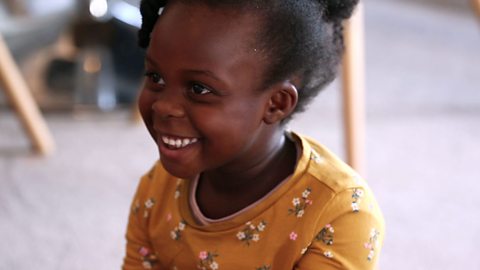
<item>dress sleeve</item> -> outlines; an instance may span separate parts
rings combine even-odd
[[[376,269],[376,264],[383,240],[384,230],[384,223],[382,215],[373,197],[368,192],[361,188],[353,188],[342,192],[335,197],[330,203],[324,216],[327,218],[322,218],[316,235],[295,268],[297,270],[338,270],[342,269],[355,270],[371,270]]]
[[[158,269],[156,262],[156,255],[149,241],[147,223],[148,219],[147,216],[149,206],[149,202],[146,195],[148,190],[149,183],[151,180],[152,171],[142,178],[138,187],[131,206],[126,236],[126,256],[125,256],[122,268],[123,270]]]

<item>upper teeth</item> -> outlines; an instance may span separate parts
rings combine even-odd
[[[192,139],[186,138],[174,138],[166,136],[162,136],[162,141],[166,144],[170,146],[170,147],[181,148],[185,147],[198,141],[198,139],[196,138],[190,138]]]

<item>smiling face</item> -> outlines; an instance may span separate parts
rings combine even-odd
[[[272,92],[268,89],[260,89],[265,67],[261,57],[253,47],[256,27],[260,24],[253,15],[238,14],[220,9],[211,9],[202,5],[188,5],[175,1],[167,6],[155,25],[147,51],[146,64],[146,80],[139,99],[140,112],[149,131],[158,146],[162,163],[166,170],[178,177],[189,178],[207,171],[218,171],[233,172],[245,170],[251,167],[267,154],[276,125],[266,124],[264,119]]]

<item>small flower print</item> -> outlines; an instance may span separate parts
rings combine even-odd
[[[237,233],[237,238],[240,240],[242,240],[246,238],[246,234],[242,231]]]
[[[142,265],[145,269],[152,269],[152,264],[148,261],[144,261],[143,260]]]
[[[185,229],[185,223],[184,222],[180,222],[178,226],[179,230],[182,231]]]
[[[236,236],[239,240],[249,245],[251,244],[251,241],[256,242],[260,241],[260,233],[264,231],[266,227],[267,223],[265,221],[261,221],[256,227],[252,222],[247,222],[243,230],[238,232]]]
[[[313,204],[313,201],[309,199],[308,198],[311,193],[311,189],[307,187],[307,189],[303,191],[302,196],[301,198],[295,197],[292,201],[292,203],[294,207],[288,210],[289,214],[294,214],[297,218],[301,218],[305,213],[305,210],[308,206]]]
[[[151,253],[149,249],[145,247],[141,247],[140,249],[139,247],[138,253],[141,255],[142,265],[145,269],[152,269],[155,264],[156,264],[158,260],[156,255]]]
[[[271,268],[271,266],[264,265],[264,266],[256,268],[256,270],[270,270]]]
[[[371,261],[375,255],[375,249],[378,245],[379,237],[380,232],[374,228],[372,228],[370,232],[369,239],[369,241],[364,244],[365,248],[368,249],[369,249],[369,253],[367,257],[368,260]]]
[[[332,252],[330,251],[325,251],[324,254],[325,257],[329,258],[333,258],[334,257]]]
[[[218,263],[216,262],[214,262],[210,264],[210,268],[213,270],[219,269],[218,268]]]
[[[170,233],[172,239],[175,240],[180,240],[181,236],[182,236],[182,232],[185,228],[186,224],[185,221],[180,221],[182,222],[179,222],[178,226],[173,229]]]
[[[140,208],[140,201],[137,199],[136,199],[133,206],[132,207],[132,212],[135,216],[137,214]]]
[[[297,239],[298,235],[298,234],[292,231],[289,236],[290,240],[295,241]]]
[[[323,162],[323,160],[320,155],[316,152],[312,150],[310,159],[314,161],[315,163],[319,164]]]
[[[351,206],[354,213],[355,212],[359,212],[360,209],[358,203],[356,202],[352,202]]]
[[[146,256],[150,253],[149,252],[148,248],[144,247],[141,247],[138,251],[140,255],[145,256]]]
[[[152,198],[148,199],[145,203],[145,207],[149,209],[153,207],[155,203],[155,200]]]
[[[353,192],[352,196],[352,200],[353,200],[351,205],[353,212],[359,212],[360,209],[359,204],[361,200],[361,199],[364,195],[364,191],[361,189],[354,189]]]
[[[199,254],[199,258],[200,260],[204,260],[207,259],[208,255],[209,254],[205,251],[201,251]]]
[[[172,219],[172,214],[170,213],[166,215],[168,216],[166,218],[167,222],[170,222]]]
[[[300,199],[298,198],[294,198],[292,202],[294,206],[296,206],[300,205]]]
[[[144,204],[145,208],[143,217],[146,218],[148,218],[149,214],[149,209],[151,209],[155,204],[155,200],[152,198],[148,199]]]
[[[205,251],[201,251],[199,254],[199,257],[200,261],[198,265],[198,269],[205,270],[215,270],[219,269],[219,265],[215,260],[216,257],[218,257],[218,254],[213,253]]]
[[[331,245],[333,244],[334,236],[335,229],[329,224],[327,224],[317,235],[315,239],[318,241],[322,241],[322,242],[327,245]]]
[[[176,189],[174,194],[174,198],[177,199],[180,197],[181,193],[180,191],[182,183],[183,183],[183,180],[182,179],[178,179],[177,182],[177,184]]]

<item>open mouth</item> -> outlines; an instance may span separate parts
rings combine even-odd
[[[181,149],[186,147],[197,142],[199,140],[196,138],[178,138],[166,136],[161,136],[162,142],[170,149]]]

